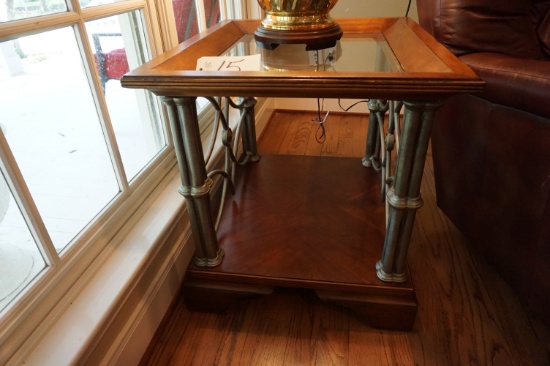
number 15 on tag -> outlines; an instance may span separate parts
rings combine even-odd
[[[259,71],[261,68],[261,55],[254,55],[250,56],[230,56],[208,57],[201,57],[197,62],[197,70],[202,71]]]

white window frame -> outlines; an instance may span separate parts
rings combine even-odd
[[[105,211],[102,215],[110,215],[110,219],[103,222],[94,221],[75,239],[83,244],[70,246],[60,262],[53,256],[49,262],[54,266],[34,281],[32,289],[23,293],[17,300],[17,306],[9,308],[0,315],[0,364],[13,362],[15,353],[20,361],[25,357],[72,304],[79,294],[81,285],[86,283],[108,261],[117,245],[146,211],[142,206],[150,194],[162,180],[174,181],[174,169],[177,165],[168,126],[164,125],[168,148],[163,150],[149,166],[147,174],[140,175],[131,184],[123,183],[122,192]],[[142,10],[146,34],[152,58],[177,45],[171,3],[163,0],[131,0],[89,8],[80,9],[77,0],[71,0],[68,12],[48,15],[43,17],[0,23],[0,42],[40,32],[72,25],[83,31],[86,21],[135,10]],[[10,189],[18,199],[18,203],[30,216],[36,230],[36,236],[51,244],[47,232],[13,158],[10,154],[7,142],[2,135],[0,139],[1,170],[6,173]],[[239,18],[244,12],[240,0],[226,0],[221,2],[222,18]],[[88,51],[85,55],[89,65],[93,65],[93,56],[86,36],[79,39]],[[87,68],[96,89],[100,91],[100,81],[95,69]],[[101,111],[107,110],[104,100],[99,97],[96,101]],[[115,154],[119,171],[123,172],[119,154]],[[107,134],[114,140],[114,132],[107,127]],[[109,224],[113,222],[126,223],[122,226]],[[204,113],[205,117],[212,113]]]
[[[109,220],[94,220],[74,240],[74,244],[59,256],[55,252],[47,231],[34,204],[31,196],[4,137],[0,141],[1,166],[13,196],[32,226],[33,236],[42,242],[49,267],[42,271],[26,290],[15,299],[16,306],[11,306],[4,310],[0,322],[0,343],[2,347],[0,354],[0,363],[4,363],[31,335],[38,326],[53,322],[69,305],[77,290],[72,287],[80,277],[93,265],[97,265],[97,258],[104,255],[109,250],[107,245],[121,229],[119,225],[110,224],[128,222],[135,211],[158,183],[158,177],[165,177],[175,164],[175,157],[170,145],[172,140],[166,135],[168,146],[155,157],[154,164],[150,163],[146,173],[137,177],[131,186],[126,178],[118,150],[113,155],[120,176],[121,192],[101,214],[101,218]],[[130,0],[123,2],[89,8],[81,9],[76,1],[68,5],[72,11],[0,24],[0,41],[64,27],[74,27],[82,32],[76,32],[78,42],[84,45],[88,51],[84,55],[88,63],[87,70],[97,90],[101,90],[99,77],[93,68],[93,57],[87,37],[78,35],[85,35],[85,21],[135,10],[142,11],[146,37],[152,57],[160,52],[158,29],[150,15],[150,4],[144,0]],[[111,149],[115,149],[109,141],[114,141],[114,133],[108,122],[104,131]],[[95,94],[97,107],[103,111],[107,110],[105,100]]]

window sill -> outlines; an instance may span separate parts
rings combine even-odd
[[[179,289],[183,275],[193,253],[192,243],[190,243],[190,230],[186,214],[184,198],[178,193],[179,175],[175,168],[167,177],[153,199],[149,202],[148,209],[130,231],[111,252],[87,283],[82,285],[80,293],[51,328],[41,336],[40,340],[28,355],[21,360],[25,365],[64,365],[80,363],[96,363],[94,361],[116,360],[124,350],[113,345],[124,345],[128,339],[119,339],[120,334],[109,334],[109,329],[125,318],[130,321],[123,327],[138,327],[145,313],[162,318],[166,309]],[[160,291],[167,291],[159,287],[169,275],[177,274],[177,279],[170,279],[169,291],[176,291],[173,295],[163,296],[165,304],[160,304],[165,309],[156,308],[154,314],[146,311],[148,306]],[[135,352],[144,352],[151,337],[144,337],[143,342],[143,348]],[[141,353],[132,355],[139,362]],[[139,332],[125,332],[127,337]],[[155,323],[154,319],[147,319],[146,323]]]

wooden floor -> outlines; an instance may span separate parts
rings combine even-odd
[[[412,332],[380,331],[359,322],[353,314],[335,305],[322,302],[310,293],[293,290],[282,290],[268,297],[246,300],[223,314],[216,314],[187,311],[181,299],[176,299],[173,308],[142,361],[143,365],[403,365],[550,365],[550,338],[548,329],[526,315],[515,296],[496,274],[465,242],[461,235],[436,206],[431,156],[428,156],[422,189],[425,205],[418,211],[409,253],[409,264],[419,304],[416,322]],[[316,117],[315,113],[276,112],[259,143],[260,154],[328,155],[362,157],[368,117],[350,114],[331,114],[326,123],[327,138],[324,144],[316,143],[314,136],[318,126],[310,120]]]

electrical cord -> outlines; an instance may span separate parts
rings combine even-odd
[[[343,107],[341,103],[341,99],[339,97],[338,102],[338,104],[341,109],[346,112],[347,112],[357,105],[361,103],[367,103],[371,100],[369,99],[361,100],[354,103],[348,107],[347,108]]]
[[[321,144],[325,142],[326,140],[326,131],[324,125],[324,120],[319,122],[319,126],[315,134],[315,138],[317,142],[317,143]],[[328,111],[326,116],[325,117],[325,121],[327,116],[328,117],[329,112]]]
[[[320,98],[317,98],[317,109],[318,115],[316,116],[318,117],[311,120],[319,123],[318,128],[315,134],[315,138],[317,142],[317,143],[321,144],[325,142],[326,140],[326,132],[324,124],[327,119],[330,112],[328,111],[323,119],[321,119],[321,111],[322,109],[321,102]]]
[[[409,17],[408,16],[410,9],[412,0],[409,0],[405,15],[405,17]]]

